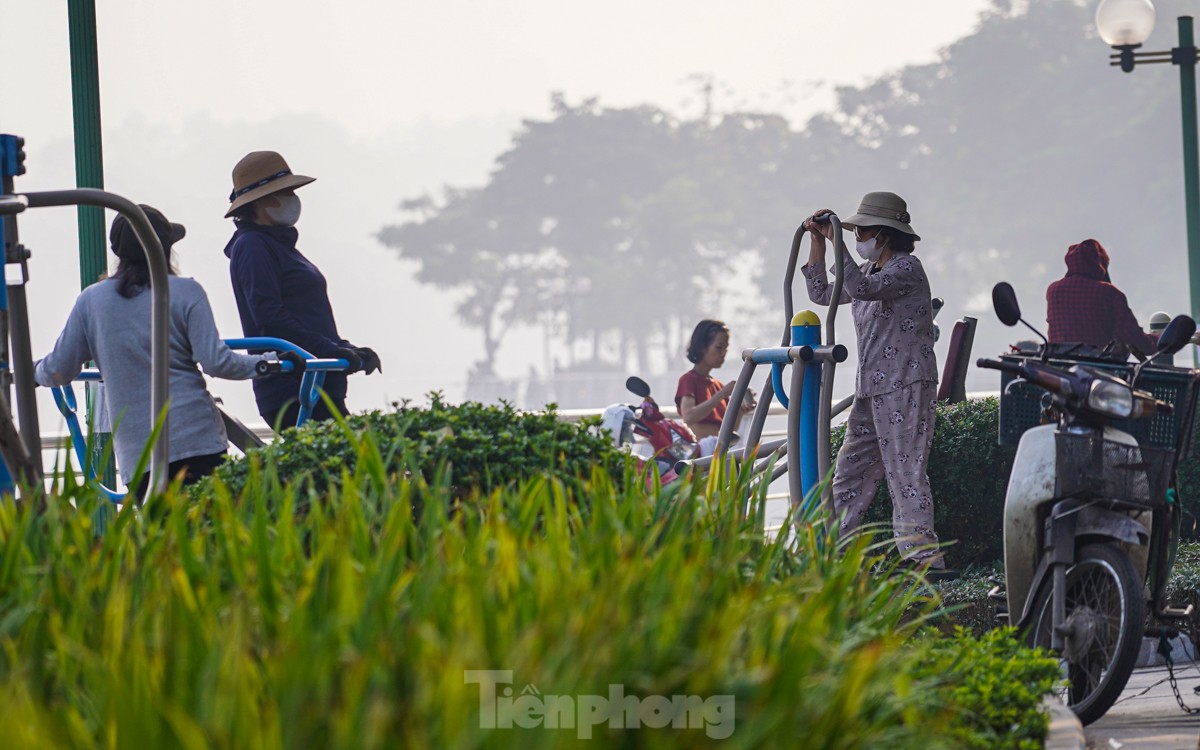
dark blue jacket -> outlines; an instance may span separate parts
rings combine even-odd
[[[262,226],[238,221],[234,235],[223,251],[230,260],[230,274],[244,334],[248,337],[264,336],[286,339],[322,359],[336,357],[336,349],[353,346],[338,335],[324,276],[296,247],[299,232],[293,227]],[[290,400],[298,397],[300,379],[299,375],[275,375],[252,381],[259,413],[270,418]],[[347,390],[346,375],[337,373],[328,373],[323,387],[335,404],[343,403]]]

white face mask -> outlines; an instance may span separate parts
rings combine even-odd
[[[294,195],[278,195],[274,196],[280,205],[274,207],[263,206],[264,212],[276,226],[294,226],[300,217],[301,209],[300,199]]]
[[[868,240],[859,240],[856,244],[856,251],[863,259],[874,262],[880,258],[883,248],[877,244],[877,238],[874,237]]]

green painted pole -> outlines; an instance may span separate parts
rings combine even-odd
[[[1193,28],[1193,17],[1181,16],[1178,20],[1179,48],[1185,52],[1177,56],[1176,62],[1180,72],[1186,214],[1186,224],[1188,251],[1190,297],[1191,316],[1200,321],[1200,155],[1198,151],[1197,102],[1195,70],[1196,66],[1196,55]]]
[[[103,159],[95,0],[68,0],[69,26],[76,177],[76,187],[103,189]],[[107,270],[104,211],[101,207],[80,205],[77,209],[81,290],[96,282]],[[99,462],[109,441],[108,434],[101,434],[94,442],[92,461]],[[115,486],[115,474],[110,460],[102,471],[96,472],[108,486]],[[95,406],[88,388],[87,409],[91,425]]]
[[[68,0],[76,172],[76,186],[100,189],[104,188],[97,41],[95,14],[95,0]],[[107,269],[106,259],[104,214],[103,209],[95,206],[78,206],[78,217],[80,266],[80,289],[85,288],[96,282]]]

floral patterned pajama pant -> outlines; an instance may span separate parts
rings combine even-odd
[[[934,530],[934,506],[926,469],[934,430],[937,387],[936,382],[918,382],[886,394],[855,399],[847,423],[846,437],[838,456],[833,481],[834,510],[842,536],[861,526],[881,479],[886,478],[893,503],[893,525],[899,551],[903,557],[916,560],[939,557],[938,551],[930,547],[939,543]],[[931,561],[932,567],[944,567],[940,558]]]

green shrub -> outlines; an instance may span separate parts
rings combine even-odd
[[[957,580],[936,583],[936,589],[945,607],[944,613],[934,622],[943,632],[949,634],[960,628],[979,636],[997,627],[996,606],[986,595],[995,586],[994,579],[1003,580],[1003,562],[996,561],[988,564],[968,566]]]
[[[943,676],[944,681],[936,690],[948,694],[946,702],[955,707],[955,718],[949,730],[956,746],[965,750],[1042,750],[1049,720],[1045,713],[1030,710],[1062,679],[1058,660],[1047,652],[1027,648],[1021,645],[1011,628],[998,628],[981,637],[960,628],[952,639],[935,639],[920,674]]]
[[[987,705],[1024,707],[1011,720],[1014,727],[1032,726],[1037,685],[1010,680],[980,681],[968,668],[975,655],[967,638],[940,644],[916,636],[938,605],[912,577],[874,574],[880,559],[864,536],[835,549],[806,525],[790,548],[761,536],[762,496],[747,519],[739,512],[745,487],[682,482],[648,492],[635,476],[616,484],[602,468],[580,482],[539,477],[504,487],[449,514],[450,479],[385,471],[378,440],[368,437],[352,447],[355,463],[306,514],[292,513],[298,490],[252,476],[239,496],[217,481],[211,494],[191,498],[172,492],[151,499],[141,512],[125,508],[98,539],[89,514],[103,500],[71,487],[42,514],[8,504],[0,505],[0,747],[521,747],[707,747],[728,729],[727,747],[893,748],[931,750],[961,746],[963,718]],[[492,729],[482,726],[489,709],[466,670],[512,670],[512,699],[525,695],[608,696],[612,684],[635,696],[730,696],[735,712],[711,714],[693,728],[626,730],[595,726],[596,741],[582,740],[578,729]],[[410,497],[416,492],[436,498],[414,519]],[[262,477],[283,474],[268,453]]]
[[[1185,543],[1180,545],[1166,589],[1167,598],[1171,606],[1184,607],[1190,604],[1196,608],[1196,618],[1200,619],[1200,543]]]
[[[428,408],[417,408],[404,401],[392,412],[372,412],[348,417],[345,425],[330,420],[284,431],[282,437],[264,448],[249,451],[243,459],[227,462],[214,473],[235,495],[241,493],[257,466],[272,465],[279,476],[293,483],[307,483],[318,493],[339,482],[343,471],[355,471],[363,437],[377,444],[385,473],[419,471],[428,483],[441,466],[445,468],[453,485],[463,493],[475,490],[483,493],[537,476],[568,477],[589,476],[595,464],[604,467],[615,480],[624,473],[624,454],[616,449],[609,438],[592,428],[596,421],[569,423],[559,418],[553,410],[535,413],[517,411],[509,405],[484,405],[473,401],[453,406],[434,393]],[[211,493],[212,479],[198,485],[196,495]]]
[[[1181,539],[1192,541],[1200,540],[1200,457],[1194,454],[1182,458],[1178,463],[1178,488],[1183,510],[1181,528]],[[1194,438],[1193,443],[1200,443],[1200,438]]]
[[[1003,503],[1015,451],[1010,447],[998,445],[999,423],[999,400],[993,397],[953,404],[937,403],[937,417],[928,470],[935,506],[935,528],[941,541],[954,543],[947,552],[949,561],[956,566],[989,562],[1002,558]],[[892,508],[886,482],[882,482],[866,521],[890,524]],[[844,439],[845,428],[843,424],[834,431],[832,445],[834,461]]]

